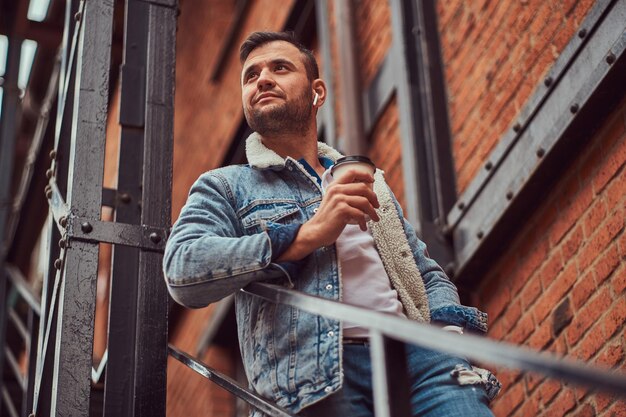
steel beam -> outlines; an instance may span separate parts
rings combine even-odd
[[[113,2],[87,2],[80,17],[83,21],[78,42],[76,85],[73,114],[67,197],[67,203],[72,213],[80,217],[100,219],[105,132],[108,104],[108,81],[112,32]],[[72,243],[71,250],[67,250],[59,296],[53,374],[51,416],[89,416],[90,378],[92,366],[92,352],[96,281],[99,249],[98,244],[77,241]]]
[[[395,67],[399,76],[396,92],[400,117],[400,122],[407,217],[415,226],[418,233],[427,244],[431,255],[442,265],[448,265],[454,258],[452,246],[442,233],[446,215],[455,200],[456,192],[447,115],[447,106],[439,46],[437,22],[434,0],[421,1],[391,2],[394,43],[392,47],[392,56],[401,64]]]
[[[488,158],[488,162],[448,216],[457,254],[456,267],[465,283],[484,275],[480,274],[506,245],[511,236],[518,230],[519,219],[525,218],[547,195],[550,184],[560,177],[568,162],[573,160],[589,142],[595,130],[624,96],[623,75],[626,71],[626,3],[622,1],[602,1],[596,4],[583,22],[579,33],[574,36],[522,113],[519,120],[500,142]]]
[[[167,7],[151,4],[148,13],[148,38],[146,74],[146,109],[143,159],[144,165],[142,180],[143,188],[141,222],[159,227],[169,227],[171,223],[171,201],[174,91],[175,85],[175,46],[177,2]],[[165,416],[167,355],[167,317],[169,306],[168,292],[162,276],[162,257],[160,253],[142,250],[139,256],[135,366],[134,396],[136,416],[154,417]]]

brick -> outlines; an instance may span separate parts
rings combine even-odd
[[[572,417],[594,417],[596,416],[596,412],[594,408],[591,404],[587,403],[578,408],[574,414],[572,414]]]
[[[604,329],[604,338],[608,339],[612,337],[618,329],[622,328],[626,319],[626,298],[620,297],[612,304],[608,313],[603,319]],[[605,303],[609,301],[610,300],[605,300]]]
[[[593,180],[594,192],[599,193],[605,186],[616,174],[623,166],[626,161],[626,147],[621,140],[621,147],[619,143],[610,150],[606,149],[607,155],[605,162],[601,165],[599,170]],[[611,123],[601,132],[602,135],[611,138],[623,137],[625,129],[624,123],[621,123],[617,120],[613,119]]]
[[[593,263],[597,257],[619,233],[624,228],[624,218],[620,215],[615,214],[610,217],[603,223],[601,227],[597,229],[593,236],[586,242],[578,257],[579,264],[579,268],[582,272]]]
[[[541,267],[538,274],[541,279],[544,288],[548,288],[551,283],[554,282],[563,267],[563,261],[560,250],[556,250],[551,252],[548,259]]]
[[[567,298],[562,301],[553,313],[552,318],[552,334],[554,337],[558,336],[565,327],[571,322],[573,318],[573,314],[571,306],[570,300],[571,299]]]
[[[618,295],[622,293],[626,287],[626,264],[622,264],[615,272],[611,280],[611,286],[614,292]]]
[[[574,308],[578,309],[582,304],[586,302],[591,295],[597,290],[597,286],[594,279],[594,270],[589,270],[580,278],[574,286],[571,293],[571,297]]]
[[[541,350],[546,346],[552,341],[552,330],[550,321],[546,320],[533,332],[528,341],[527,345],[532,348],[539,350]]]
[[[603,194],[606,198],[607,208],[611,211],[615,209],[623,209],[626,205],[626,201],[625,197],[626,193],[626,175],[622,169],[622,172],[615,177],[608,185],[605,192]]]
[[[601,364],[613,367],[622,361],[624,357],[624,347],[620,341],[611,344],[607,346],[603,349],[598,357],[597,362]]]
[[[603,328],[602,323],[595,323],[580,342],[572,351],[573,354],[583,360],[587,361],[597,353],[605,342],[603,335]]]
[[[505,339],[506,340],[516,344],[522,344],[528,337],[532,332],[534,328],[534,324],[532,319],[531,314],[526,314],[518,321],[516,325],[511,332]]]
[[[531,396],[526,398],[525,399],[520,408],[515,411],[512,415],[514,417],[537,416],[538,414],[540,406],[539,402],[536,396]]]
[[[582,244],[584,236],[583,231],[583,225],[578,225],[572,230],[567,234],[560,247],[561,247],[563,258],[566,262],[576,254]]]
[[[525,309],[531,305],[535,301],[542,290],[542,286],[539,277],[535,276],[529,279],[526,285],[523,289],[520,295],[521,304]],[[537,274],[540,276],[542,274]]]
[[[570,263],[548,288],[544,292],[537,301],[533,310],[533,314],[536,322],[540,322],[556,307],[573,285],[577,278],[577,269],[575,263]]]
[[[543,382],[538,388],[537,392],[541,400],[542,404],[548,405],[561,389],[562,387],[559,381],[552,379]]]
[[[609,292],[607,288],[603,288],[586,304],[578,311],[575,314],[574,318],[568,327],[565,332],[568,343],[572,346],[576,344],[587,330],[591,327],[604,312],[608,297],[609,297]]]
[[[600,255],[593,268],[595,273],[596,285],[600,286],[613,272],[620,264],[620,255],[616,244],[614,244],[607,249],[606,249],[604,253]]]
[[[524,401],[525,395],[523,384],[520,382],[510,387],[510,388],[503,392],[503,394],[492,407],[493,412],[497,416],[505,416],[509,415],[510,411],[516,408]]]
[[[542,416],[549,417],[564,416],[568,412],[574,408],[576,404],[573,390],[568,388],[564,388],[558,395],[551,404],[542,414]]]
[[[559,202],[560,214],[554,226],[550,232],[550,241],[552,245],[558,244],[565,234],[575,225],[592,201],[593,195],[591,188],[586,187],[579,191],[579,183],[577,177],[571,177],[566,187],[562,190],[563,194]]]
[[[618,400],[607,410],[606,415],[608,417],[626,417],[626,401],[622,400]]]
[[[590,237],[597,228],[604,220],[607,212],[605,200],[601,199],[596,199],[591,207],[587,213],[583,216],[582,221],[584,228],[584,237]]]

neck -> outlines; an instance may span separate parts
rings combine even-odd
[[[284,133],[273,135],[260,135],[264,145],[275,152],[283,158],[290,157],[296,160],[303,158],[316,170],[323,169],[318,159],[317,138],[317,127],[314,126],[305,132],[298,132]]]

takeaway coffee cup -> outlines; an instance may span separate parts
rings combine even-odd
[[[331,168],[331,176],[336,180],[342,178],[349,170],[355,170],[373,175],[374,175],[376,168],[375,164],[366,156],[355,155],[351,156],[346,156],[338,159]]]
[[[338,159],[331,168],[330,173],[334,181],[341,178],[351,170],[355,170],[373,175],[374,175],[376,168],[375,164],[367,157],[358,155],[351,156],[346,156]],[[358,221],[354,220],[349,222],[349,224],[358,224]],[[366,221],[370,221],[370,217],[367,214],[365,217]],[[369,187],[373,189],[373,183],[369,183]]]

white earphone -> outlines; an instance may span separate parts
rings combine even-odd
[[[316,106],[319,98],[319,95],[316,91],[313,102],[313,106]]]

